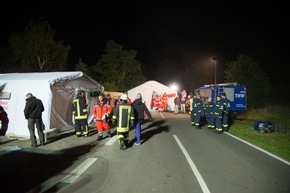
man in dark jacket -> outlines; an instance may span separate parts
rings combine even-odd
[[[40,142],[41,145],[44,145],[44,140],[45,140],[43,131],[42,112],[44,111],[44,107],[42,101],[33,96],[31,93],[27,93],[29,94],[26,94],[26,103],[24,111],[25,118],[28,120],[28,127],[30,134],[31,146],[33,147],[37,147],[37,144],[35,132],[35,124],[37,129],[38,135]]]
[[[145,112],[151,122],[152,120],[152,116],[145,104],[143,103],[141,94],[139,93],[138,93],[135,100],[134,101],[132,105],[134,110],[134,124],[136,135],[136,141],[135,145],[139,145],[141,144],[140,139],[141,141],[141,125],[142,125],[144,121],[144,118]]]

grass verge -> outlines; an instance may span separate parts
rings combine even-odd
[[[250,111],[246,114],[247,119],[238,120],[238,119],[234,120],[232,125],[230,128],[229,133],[251,143],[288,161],[290,161],[290,136],[289,121],[285,113],[290,115],[289,109],[281,108],[271,106],[266,108],[260,109],[255,109]],[[254,124],[256,120],[263,121],[270,121],[274,123],[275,127],[275,131],[271,133],[258,132],[257,130],[254,130]]]

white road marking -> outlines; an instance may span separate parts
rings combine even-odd
[[[89,158],[87,159],[81,164],[65,177],[61,180],[61,183],[68,183],[70,184],[74,182],[81,174],[97,160],[97,158]]]
[[[258,150],[262,151],[262,152],[267,154],[270,155],[270,156],[275,158],[287,164],[288,165],[290,165],[290,162],[287,161],[271,153],[256,146],[252,144],[237,137],[233,135],[226,132],[225,133],[225,134],[230,135],[230,136],[239,140],[253,147]]]
[[[106,145],[112,145],[117,139],[117,135],[114,135],[113,137],[108,140],[105,144]]]
[[[198,181],[204,193],[210,193],[210,192],[207,186],[199,172],[189,155],[184,147],[176,135],[173,135],[178,144],[186,158],[190,166]]]
[[[164,119],[164,117],[162,113],[160,112],[161,117]]]

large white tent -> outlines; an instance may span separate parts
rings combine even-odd
[[[94,95],[96,92],[103,93],[104,87],[94,80],[80,71],[74,71],[70,72],[51,72],[29,73],[14,73],[0,74],[0,104],[6,111],[10,120],[8,128],[7,134],[11,133],[16,136],[25,137],[29,137],[29,132],[27,126],[27,121],[24,116],[24,110],[26,102],[26,93],[32,93],[37,98],[41,99],[44,105],[43,120],[45,127],[45,132],[55,131],[56,130],[61,132],[74,129],[72,110],[72,102],[75,97],[78,90],[85,90],[87,94],[86,98],[88,103],[89,116],[88,121],[89,123],[92,119],[92,108],[97,99]]]
[[[146,105],[149,110],[151,109],[151,104],[152,98],[156,95],[162,95],[165,93],[169,96],[168,99],[168,109],[169,111],[173,111],[174,109],[174,99],[177,94],[176,90],[174,90],[171,88],[156,81],[150,80],[136,87],[129,90],[128,91],[128,97],[133,101],[136,97],[138,93],[141,93],[142,95],[143,100],[146,102]]]

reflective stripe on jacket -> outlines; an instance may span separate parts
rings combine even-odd
[[[116,111],[114,112],[113,119],[117,119],[117,132],[129,132],[131,124],[134,120],[134,111],[131,105],[124,103],[122,103],[116,107]]]
[[[87,109],[86,100],[83,98],[79,97],[74,100],[73,101],[73,114],[75,119],[87,119]]]

